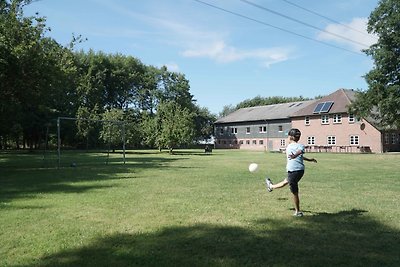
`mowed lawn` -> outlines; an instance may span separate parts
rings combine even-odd
[[[56,169],[56,157],[50,154],[44,162],[41,153],[0,152],[0,266],[231,266],[400,266],[400,176],[399,172],[400,154],[338,154],[316,153],[307,156],[317,158],[319,164],[307,163],[305,175],[300,183],[301,204],[305,217],[293,218],[292,199],[288,188],[267,192],[264,183],[266,174],[276,183],[285,176],[285,154],[231,150],[214,150],[212,154],[205,154],[200,150],[177,150],[175,155],[153,151],[128,151],[125,165],[121,163],[121,153],[110,154],[109,165],[104,164],[104,154],[70,153],[63,154],[61,169]],[[257,173],[250,173],[247,168],[251,162],[259,162],[260,168]],[[69,167],[73,161],[77,167]]]

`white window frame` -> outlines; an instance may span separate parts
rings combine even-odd
[[[305,120],[304,121],[305,125],[310,125],[310,117],[309,116],[305,116]]]
[[[328,147],[330,145],[336,145],[336,136],[330,135],[331,136],[327,136],[327,143]]]
[[[359,135],[351,135],[350,138],[349,143],[351,146],[354,145],[359,145],[360,138]]]
[[[307,139],[307,144],[310,145],[315,145],[315,136],[308,136]]]
[[[350,123],[354,123],[355,122],[355,118],[354,114],[350,113],[348,115],[348,122]]]
[[[246,127],[246,134],[250,134],[251,132],[251,127]]]
[[[280,142],[281,147],[285,147],[286,145],[286,139],[281,139]]]
[[[321,124],[326,125],[330,124],[330,116],[326,114],[325,115],[321,115]]]
[[[236,135],[238,132],[238,131],[237,127],[233,127],[232,129],[231,127],[231,133]]]
[[[267,127],[265,126],[259,126],[259,133],[266,133],[267,131]]]
[[[338,124],[342,123],[342,114],[334,114],[333,117],[333,122],[334,124]]]
[[[350,113],[348,115],[348,122],[352,124],[353,123],[362,121],[361,120],[361,118],[355,116],[354,114]]]

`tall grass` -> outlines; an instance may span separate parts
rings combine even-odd
[[[400,154],[313,154],[319,164],[308,164],[304,178],[300,182],[301,207],[306,215],[302,218],[293,217],[291,196],[288,188],[267,192],[264,185],[265,175],[277,182],[285,176],[285,159],[283,154],[230,150],[216,150],[210,155],[198,150],[184,150],[173,155],[151,151],[129,151],[125,166],[121,161],[121,154],[111,154],[108,165],[92,154],[71,152],[64,156],[62,168],[56,169],[56,157],[48,157],[44,162],[43,155],[31,153],[0,153],[0,266],[338,266],[400,266],[400,215],[398,206],[400,189],[398,166]],[[254,174],[248,172],[247,167],[251,162],[260,163],[260,170]],[[75,168],[68,166],[76,158],[80,159]]]

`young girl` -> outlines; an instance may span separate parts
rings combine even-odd
[[[289,143],[286,149],[287,163],[286,167],[288,175],[282,182],[275,184],[268,178],[266,180],[267,189],[270,193],[274,189],[281,188],[289,184],[291,193],[292,191],[295,210],[294,216],[304,216],[300,209],[300,202],[298,193],[299,189],[298,187],[298,183],[303,176],[305,168],[303,160],[317,163],[317,160],[313,158],[308,158],[304,157],[305,149],[304,145],[298,143],[300,138],[301,134],[300,130],[294,128],[289,131],[288,135]]]

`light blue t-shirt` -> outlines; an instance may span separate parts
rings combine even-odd
[[[287,147],[286,149],[287,163],[286,167],[287,171],[295,171],[304,170],[305,168],[303,161],[303,155],[305,152],[305,148],[303,144],[295,143],[290,143]],[[289,157],[291,154],[295,154],[299,150],[303,153],[294,159],[292,159]]]

